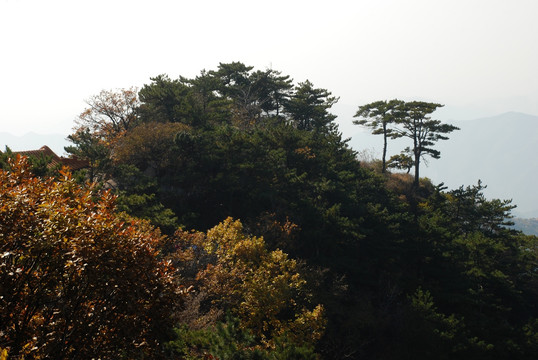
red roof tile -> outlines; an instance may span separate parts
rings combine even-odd
[[[80,159],[74,156],[69,158],[60,157],[53,152],[48,146],[44,145],[39,149],[35,150],[21,151],[13,152],[14,154],[18,154],[28,156],[38,156],[36,157],[44,156],[51,157],[51,161],[48,167],[54,167],[58,165],[65,166],[69,168],[73,171],[89,167],[89,162],[86,160]]]

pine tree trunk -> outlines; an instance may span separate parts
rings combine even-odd
[[[382,163],[382,173],[385,173],[386,169],[386,161],[387,143],[387,138],[385,134],[384,137],[384,144],[383,148]]]
[[[419,176],[420,154],[420,146],[417,131],[416,121],[414,119],[414,146],[413,150],[414,154],[415,168],[415,175],[413,185],[414,188],[417,189],[419,185]]]
[[[418,188],[419,184],[419,163],[420,157],[416,150],[415,151],[415,173],[413,185],[416,188]]]

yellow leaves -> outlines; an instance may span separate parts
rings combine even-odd
[[[239,220],[234,221],[231,217],[229,217],[207,232],[207,239],[204,245],[204,249],[210,253],[216,252],[218,254],[224,255],[236,244],[244,239],[243,230],[243,226]]]
[[[251,264],[258,263],[263,260],[266,255],[266,250],[264,244],[263,238],[252,237],[238,242],[229,250],[232,256],[240,261]]]
[[[296,340],[300,343],[313,343],[321,337],[325,325],[322,306],[318,306],[311,310],[306,309],[307,301],[304,296],[306,282],[299,273],[297,262],[280,250],[270,251],[266,248],[263,237],[247,236],[240,221],[228,218],[205,233],[181,233],[175,234],[191,245],[185,245],[179,256],[184,259],[194,259],[196,250],[201,246],[214,260],[198,273],[196,277],[201,291],[208,293],[214,304],[224,307],[239,317],[242,327],[250,329],[266,346],[271,346],[273,338],[286,332],[297,332]]]
[[[323,335],[324,329],[326,325],[326,320],[324,317],[324,309],[322,305],[318,305],[311,311],[304,309],[297,317],[294,321],[289,324],[289,328],[290,332],[297,342],[301,343],[304,342],[308,342],[312,343],[320,339]]]

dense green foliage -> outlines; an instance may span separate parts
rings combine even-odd
[[[508,202],[484,199],[481,185],[449,191],[418,180],[419,160],[425,155],[440,156],[431,146],[456,128],[430,119],[428,115],[441,105],[418,102],[380,102],[361,107],[358,115],[379,120],[371,127],[386,138],[408,136],[414,143],[407,156],[391,162],[392,167],[416,167],[415,178],[396,174],[379,174],[360,164],[339,133],[329,109],[337,100],[328,90],[315,88],[309,80],[294,85],[290,77],[273,70],[258,71],[241,63],[219,64],[218,70],[204,71],[194,79],[158,76],[140,90],[137,126],[110,142],[116,169],[129,167],[132,176],[104,175],[116,179],[123,209],[149,219],[156,224],[163,223],[158,211],[142,213],[121,196],[151,196],[151,201],[172,212],[182,228],[206,230],[230,216],[241,220],[249,233],[263,236],[270,249],[280,249],[303,262],[302,271],[308,284],[312,304],[323,303],[327,320],[324,337],[317,343],[317,351],[323,358],[484,358],[531,357],[534,321],[538,312],[532,300],[536,293],[536,240],[506,229],[512,208]],[[207,298],[199,300],[202,308],[216,310]],[[193,274],[208,270],[200,264]],[[256,324],[248,325],[255,335]]]
[[[174,266],[176,281],[188,291],[182,308],[173,314],[175,338],[154,351],[171,359],[435,359],[534,359],[538,346],[538,240],[511,229],[511,202],[484,198],[482,184],[450,190],[418,178],[418,162],[423,155],[440,156],[431,146],[454,129],[428,117],[440,105],[417,102],[378,102],[359,108],[357,123],[370,126],[386,139],[398,136],[422,136],[411,150],[377,169],[359,161],[339,132],[329,108],[338,100],[328,90],[315,88],[309,80],[295,84],[290,77],[273,70],[260,71],[240,63],[229,63],[190,79],[159,75],[141,88],[136,98],[131,90],[104,92],[89,100],[90,108],[81,114],[69,152],[89,159],[92,165],[86,177],[117,193],[117,209],[149,221],[168,236],[160,244],[159,256]],[[392,168],[409,169],[416,166],[415,176],[387,171]]]

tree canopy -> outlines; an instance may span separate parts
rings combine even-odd
[[[448,140],[447,134],[459,129],[451,124],[444,124],[439,120],[432,120],[428,115],[444,105],[419,101],[406,102],[399,100],[390,101],[379,101],[360,106],[355,116],[360,120],[353,120],[354,124],[367,126],[371,128],[373,134],[382,134],[384,141],[382,159],[382,174],[386,169],[387,138],[393,138],[407,137],[412,140],[412,146],[408,147],[398,155],[392,157],[389,162],[390,167],[405,169],[415,168],[414,186],[418,188],[420,176],[419,172],[421,159],[428,155],[436,159],[440,158],[440,152],[433,147],[438,140]]]
[[[223,63],[192,78],[157,75],[141,88],[128,126],[113,132],[115,115],[93,114],[104,122],[75,129],[69,151],[92,162],[89,172],[71,179],[63,172],[43,172],[46,160],[27,167],[7,160],[14,154],[2,154],[0,225],[2,282],[0,330],[7,336],[0,344],[12,356],[70,358],[84,357],[118,358],[221,359],[535,359],[538,335],[538,239],[511,229],[511,201],[485,198],[482,183],[451,190],[420,177],[419,166],[425,155],[438,159],[437,141],[446,140],[455,127],[430,118],[440,104],[397,100],[375,102],[359,107],[355,122],[383,135],[385,144],[393,137],[406,137],[411,144],[379,169],[359,160],[340,133],[331,109],[338,99],[329,91],[271,69],[261,70],[239,62]],[[414,166],[415,176],[391,170],[397,168],[409,171]],[[98,108],[115,109],[120,117],[124,109],[107,106]],[[80,348],[70,344],[80,340]]]
[[[398,100],[391,100],[389,101],[378,101],[368,104],[360,106],[355,115],[359,119],[353,121],[354,124],[366,126],[372,128],[372,133],[376,135],[383,135],[382,169],[381,172],[384,173],[386,168],[387,139],[400,137],[402,135],[396,131],[390,126],[400,120],[403,114],[402,106],[405,102]]]
[[[0,330],[2,334],[0,348],[9,348],[10,358],[47,358],[64,359],[100,357],[104,359],[114,359],[121,355],[138,356],[155,352],[166,337],[161,331],[165,330],[173,319],[174,308],[180,304],[180,289],[175,286],[174,273],[169,265],[158,258],[161,235],[145,223],[114,213],[113,197],[110,192],[97,193],[91,188],[81,188],[68,174],[62,171],[60,179],[40,179],[30,173],[28,163],[22,158],[10,162],[10,171],[0,171],[0,269]]]
[[[414,185],[418,186],[420,175],[419,171],[421,159],[426,156],[430,156],[435,159],[440,158],[440,152],[433,147],[438,140],[448,140],[447,134],[460,129],[455,126],[443,123],[439,120],[433,120],[429,115],[438,108],[444,106],[440,104],[417,101],[404,103],[404,115],[402,119],[396,122],[401,126],[396,129],[396,133],[413,141],[412,150],[414,161],[415,174],[414,181]]]

